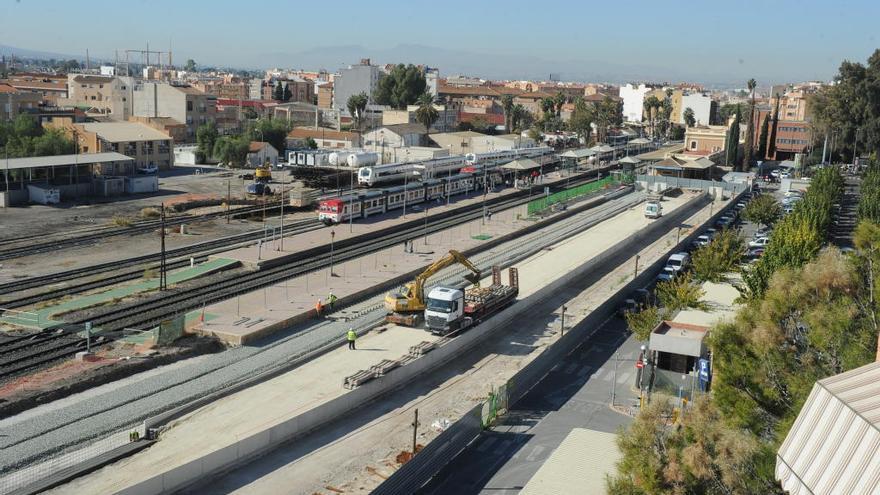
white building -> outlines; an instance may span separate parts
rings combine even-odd
[[[685,109],[690,108],[693,110],[696,121],[696,125],[706,125],[710,124],[710,119],[712,102],[711,98],[707,95],[699,93],[684,93],[681,99],[681,113],[679,116],[679,122],[684,122],[684,113]],[[624,112],[627,112],[625,107]]]
[[[623,102],[623,117],[625,121],[632,122],[642,122],[644,101],[646,94],[653,89],[643,84],[636,87],[629,83],[619,88],[619,95]]]
[[[381,71],[379,67],[371,65],[370,59],[362,59],[360,63],[341,70],[334,80],[333,108],[339,111],[343,116],[350,116],[347,107],[348,100],[351,96],[364,93],[368,96],[370,102],[372,102],[372,95],[378,84],[379,79],[381,75]]]

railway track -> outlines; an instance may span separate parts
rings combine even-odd
[[[96,274],[112,272],[131,267],[139,267],[97,279],[56,288],[35,295],[3,300],[0,304],[3,308],[16,308],[51,299],[142,277],[144,269],[161,259],[159,252],[118,261],[103,263],[42,276],[32,277],[0,285],[0,295],[13,293],[39,287],[44,287]],[[166,259],[171,259],[167,266],[172,269],[189,265],[189,259],[173,259],[183,257],[193,257],[202,261],[207,255],[227,249],[232,246],[257,240],[265,235],[263,229],[244,233],[173,249],[166,251]],[[285,236],[306,232],[323,227],[312,219],[292,222],[286,230]]]
[[[148,327],[172,315],[179,314],[261,288],[273,285],[283,280],[325,268],[329,265],[330,257],[329,249],[325,246],[319,246],[299,253],[285,264],[257,271],[232,275],[226,278],[184,288],[171,289],[155,298],[113,308],[89,316],[88,321],[104,330],[112,331],[127,327]],[[420,219],[397,226],[338,242],[333,255],[334,262],[341,262],[401,244],[406,240],[424,235],[425,225]],[[429,225],[427,231],[432,233],[482,217],[482,204],[478,203],[461,209]],[[529,198],[518,196],[497,199],[489,204],[495,210],[511,208],[528,202]],[[74,323],[84,323],[86,319],[72,321]],[[596,180],[594,176],[584,182]]]
[[[157,229],[161,224],[161,220],[145,220],[128,227],[104,227],[93,229],[85,229],[84,234],[75,236],[32,235],[6,239],[0,244],[7,247],[0,249],[0,260],[12,259],[56,250],[60,248],[66,248],[90,245],[107,238],[122,235],[129,235],[147,232]],[[166,227],[187,223],[207,220],[225,216],[225,210],[197,215],[188,215],[166,218],[165,223]],[[230,216],[237,216],[265,211],[273,211],[278,209],[281,205],[254,205],[234,209],[229,212]]]

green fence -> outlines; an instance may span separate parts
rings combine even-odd
[[[589,194],[606,187],[606,186],[618,183],[617,179],[613,177],[606,177],[604,179],[561,191],[539,199],[529,202],[528,207],[528,214],[531,215],[541,211],[555,204],[565,202],[575,198]]]

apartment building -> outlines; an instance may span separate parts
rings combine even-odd
[[[313,139],[317,144],[319,148],[359,148],[361,145],[361,135],[353,132],[339,131],[323,128],[315,128],[297,127],[289,132],[287,138],[287,148],[301,148],[306,146],[309,138]]]
[[[41,98],[39,94],[20,91],[8,84],[0,83],[0,121],[13,119],[18,115],[22,113],[33,113],[37,111],[41,102]]]
[[[362,59],[359,64],[350,66],[341,70],[334,80],[333,93],[333,108],[340,112],[342,116],[350,117],[347,107],[348,100],[351,96],[364,93],[372,100],[372,96],[377,86],[382,73],[381,69],[377,66],[371,65],[370,59]]]
[[[129,122],[139,123],[153,128],[170,136],[175,143],[182,143],[186,141],[186,134],[187,132],[186,125],[170,117],[147,117],[133,116],[129,118]]]
[[[643,84],[636,86],[629,84],[619,87],[619,96],[623,101],[623,117],[625,121],[638,123],[642,122],[643,118],[644,101],[647,94],[653,89]]]
[[[72,123],[69,119],[57,119],[45,127],[61,129],[77,142],[79,153],[117,152],[132,158],[132,162],[110,164],[110,168],[97,172],[103,175],[132,175],[139,169],[153,165],[164,171],[173,167],[173,139],[167,134],[144,124],[133,122]]]
[[[21,73],[12,75],[7,79],[0,81],[22,92],[33,93],[40,95],[40,105],[57,105],[59,99],[67,98],[67,78],[62,76],[53,76],[35,73]]]
[[[75,106],[85,109],[87,115],[108,117],[114,120],[125,121],[132,115],[132,78],[81,74],[69,74],[67,84],[67,98],[58,98],[58,106]]]
[[[217,98],[190,86],[180,86],[157,82],[145,82],[134,88],[133,97],[133,115],[143,117],[169,117],[186,125],[186,143],[195,142],[196,130],[200,125],[215,121],[217,109]]]
[[[331,81],[317,86],[317,104],[319,108],[326,109],[331,109],[333,106],[333,89],[334,85]]]

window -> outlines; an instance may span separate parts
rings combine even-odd
[[[187,101],[186,104],[186,111],[191,112],[193,109],[193,105],[192,101]]]
[[[697,141],[691,141],[690,144],[690,149],[692,150],[696,150],[697,148]]]

